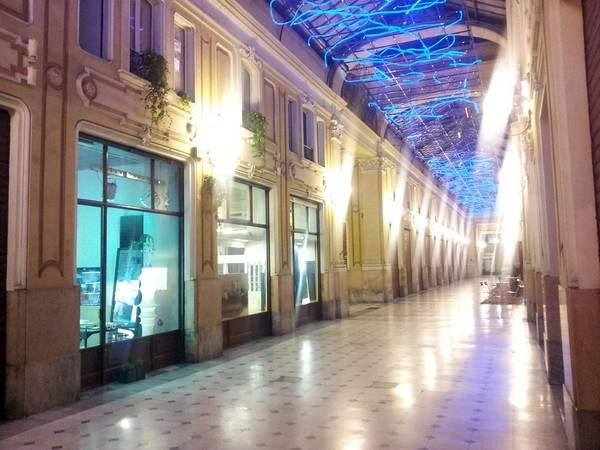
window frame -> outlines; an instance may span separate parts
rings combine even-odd
[[[277,112],[278,108],[277,101],[277,85],[266,78],[263,78],[263,93],[264,115],[267,122],[266,137],[270,142],[275,143],[277,142]],[[272,104],[271,101],[268,109],[267,107],[267,94],[266,96],[267,89],[265,86],[268,84],[272,90],[273,95],[272,100]],[[272,116],[268,115],[268,110],[272,110]]]
[[[193,103],[195,100],[195,45],[195,29],[192,23],[179,14],[175,12],[173,21],[174,31],[177,26],[182,29],[184,34],[183,50],[182,55],[184,62],[182,89],[176,89],[175,82],[175,48],[174,50],[175,35],[173,35],[173,63],[172,67],[173,77],[173,87],[178,95],[181,91],[185,91]]]
[[[99,28],[101,36],[100,37],[94,36],[94,44],[99,40],[100,50],[99,54],[91,50],[82,46],[82,34],[91,29],[85,24],[82,25],[82,16],[81,5],[83,0],[79,0],[78,5],[78,44],[81,49],[87,53],[107,61],[111,61],[113,58],[113,46],[114,28],[113,24],[114,20],[114,0],[96,0],[102,2],[102,23]],[[85,36],[89,36],[87,32]]]
[[[314,112],[308,108],[302,108],[302,139],[303,157],[313,162],[316,162],[315,145],[316,124]]]
[[[260,73],[259,69],[251,61],[246,59],[242,59],[240,65],[240,92],[242,116],[242,126],[247,129],[250,129],[250,124],[247,118],[247,113],[253,111],[262,114],[260,106],[261,106]],[[245,74],[247,74],[248,80],[247,87],[245,81]]]
[[[286,106],[287,130],[287,149],[291,152],[297,154],[299,153],[299,138],[298,134],[299,106],[298,101],[294,97],[288,96]]]
[[[77,192],[77,206],[98,208],[101,217],[100,258],[101,285],[100,289],[99,314],[99,343],[93,347],[105,348],[106,345],[113,343],[107,337],[109,333],[107,325],[112,319],[108,311],[109,287],[113,280],[108,278],[107,239],[108,232],[107,225],[107,217],[114,212],[121,211],[126,211],[134,213],[158,215],[165,217],[172,217],[178,219],[178,272],[177,276],[178,282],[177,304],[179,309],[177,313],[178,329],[181,333],[184,327],[183,276],[184,270],[183,265],[184,249],[182,245],[184,237],[184,207],[183,203],[184,163],[148,152],[85,132],[80,132],[78,136],[78,145],[83,140],[101,144],[102,160],[101,174],[98,178],[102,185],[102,193],[100,199],[92,199],[80,196],[80,191]],[[157,162],[173,164],[178,168],[178,210],[165,210],[159,209],[153,200],[150,206],[137,206],[125,203],[117,203],[112,201],[109,192],[111,173],[109,165],[109,155],[112,148],[148,159],[151,167],[150,182],[151,186],[155,185],[158,179],[154,168]],[[135,335],[129,339],[144,338],[161,334],[159,331],[144,335]],[[86,336],[85,342],[80,343],[80,348],[88,348]],[[126,173],[118,176],[127,177]],[[154,198],[154,190],[152,190],[152,198]],[[111,304],[111,308],[115,305]]]
[[[316,125],[316,149],[317,163],[323,167],[327,166],[325,163],[326,143],[326,126],[325,121],[321,118],[317,116]]]
[[[163,40],[165,27],[164,12],[164,0],[129,0],[129,2],[124,2],[124,7],[128,9],[125,11],[126,17],[129,17],[129,21],[124,21],[125,28],[123,30],[127,40],[127,44],[122,47],[126,48],[129,54],[129,71],[136,74],[136,66],[135,61],[139,58],[145,50],[150,50],[158,54],[164,55],[164,44]],[[132,4],[136,6],[136,12],[139,16],[139,8],[140,2],[146,2],[151,5],[150,39],[149,47],[141,49],[139,43],[139,30],[134,29],[134,41],[133,46],[131,40],[131,22],[132,18],[131,13]]]
[[[323,213],[321,204],[316,202],[310,202],[295,196],[290,196],[290,220],[291,254],[294,254],[294,245],[296,236],[312,236],[315,240],[315,254],[316,260],[315,271],[315,291],[316,297],[313,301],[311,298],[309,303],[318,303],[322,301],[322,296],[321,289],[322,287],[320,278],[322,262],[321,247],[321,222]],[[296,307],[300,306],[298,294],[298,287],[296,281],[296,276],[298,276],[298,269],[295,265],[295,260],[292,265],[294,284],[294,303]],[[306,214],[306,228],[300,228],[296,215],[296,206],[303,207]],[[314,210],[316,230],[311,230],[309,209]]]
[[[269,212],[269,188],[258,184],[251,183],[245,180],[236,177],[226,181],[224,188],[226,195],[225,202],[220,207],[217,213],[220,226],[220,230],[224,228],[228,225],[239,226],[264,230],[265,236],[265,273],[267,275],[264,281],[264,293],[266,301],[263,311],[256,311],[241,315],[223,316],[221,320],[227,320],[270,312],[271,308],[269,299],[270,293],[270,288],[268,280],[268,276],[270,268],[270,235]],[[234,189],[237,189],[236,185],[245,188],[248,195],[246,207],[248,214],[246,218],[235,217],[232,213],[232,202],[231,195]],[[246,274],[248,278],[248,287],[261,285],[256,278],[256,273],[251,271],[234,272],[230,272],[230,268],[235,268],[235,264],[244,264],[244,268],[256,266],[246,266],[247,262],[241,263],[234,263],[224,261],[218,264],[218,266],[223,265],[217,269],[218,276],[237,274]],[[264,196],[264,223],[255,215],[255,190],[259,190],[263,192]],[[221,246],[229,252],[232,249],[221,244],[228,239],[219,234],[217,241],[217,247]],[[221,256],[230,256],[230,253],[218,255],[217,260]]]

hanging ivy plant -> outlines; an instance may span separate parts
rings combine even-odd
[[[189,114],[191,114],[192,108],[192,101],[188,93],[184,90],[177,92],[177,94],[179,97],[182,104],[183,109]]]
[[[137,70],[138,75],[149,82],[147,87],[142,94],[142,97],[146,110],[150,111],[151,119],[150,127],[156,127],[168,121],[170,126],[172,120],[167,108],[168,106],[167,95],[171,89],[168,82],[167,76],[169,72],[167,60],[161,55],[151,50],[145,50],[141,55],[140,62],[140,66]]]
[[[225,197],[225,189],[217,180],[213,175],[204,175],[203,177],[202,190],[204,191],[212,197],[212,209],[216,214],[219,208],[222,204]]]
[[[244,112],[244,123],[253,134],[249,141],[252,148],[252,156],[262,160],[262,164],[259,168],[264,167],[266,150],[266,130],[267,122],[265,117],[257,111],[252,110]]]
[[[202,189],[206,191],[208,193],[212,195],[214,191],[216,180],[214,176],[210,175],[204,175],[203,178]]]

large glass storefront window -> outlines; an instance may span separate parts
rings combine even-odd
[[[219,224],[218,233],[218,272],[221,285],[222,315],[225,320],[268,311],[267,281],[268,267],[267,191],[263,188],[232,180],[226,184],[226,194],[223,202],[218,211]]]
[[[181,321],[181,199],[182,167],[178,164],[162,160],[93,137],[81,135],[78,149],[77,278],[80,288],[80,348],[98,346],[102,342],[112,342],[146,336],[179,329]]]
[[[292,199],[291,217],[292,231],[294,285],[295,305],[297,306],[319,301],[319,251],[318,206],[315,204],[311,204]]]

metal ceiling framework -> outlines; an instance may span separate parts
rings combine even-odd
[[[482,105],[488,81],[481,71],[482,57],[488,62],[496,58],[497,48],[485,40],[473,36],[473,26],[492,29],[502,35],[505,28],[505,0],[273,0],[268,0],[274,23],[295,29],[323,59],[325,65],[333,71],[338,71],[345,84],[356,84],[367,98],[366,108],[374,108],[388,121],[388,128],[431,172],[434,178],[451,193],[467,212],[477,215],[494,213],[498,188],[498,176],[505,142],[483,148],[478,139],[482,116]]]

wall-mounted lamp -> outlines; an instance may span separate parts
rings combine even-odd
[[[107,200],[114,200],[116,196],[117,189],[117,185],[116,181],[112,178],[109,177],[107,181]]]

